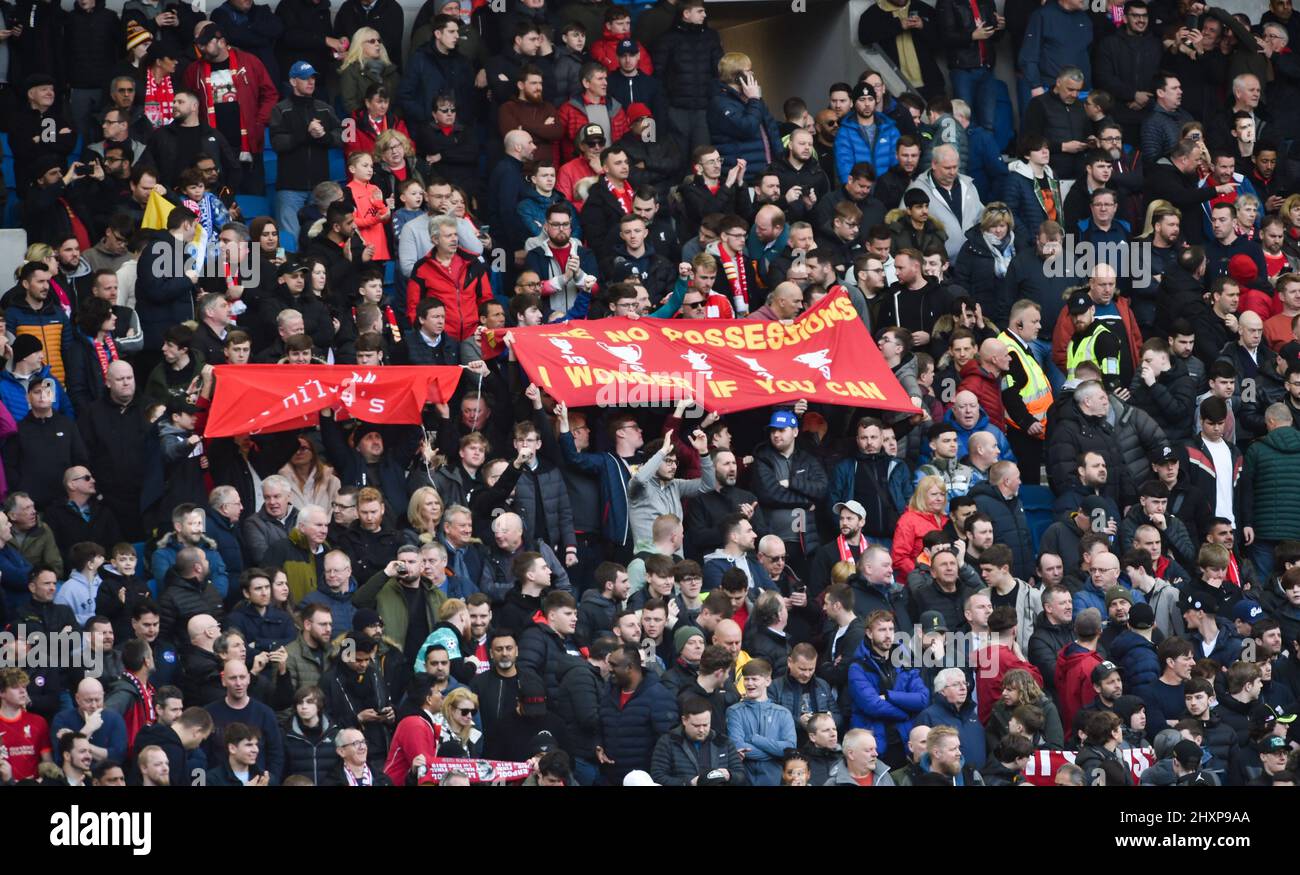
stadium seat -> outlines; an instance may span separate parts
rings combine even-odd
[[[1054,496],[1050,489],[1043,486],[1022,485],[1020,492],[1020,499],[1031,530],[1032,541],[1036,551],[1043,534],[1056,518],[1053,510]]]
[[[271,206],[271,198],[267,196],[236,194],[236,200],[246,221],[251,221],[254,217],[272,215]]]

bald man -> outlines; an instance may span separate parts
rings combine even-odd
[[[766,303],[752,314],[751,318],[766,321],[773,321],[790,322],[798,315],[803,306],[803,292],[796,283],[787,281],[779,284],[768,294]]]
[[[74,707],[56,714],[50,726],[51,737],[57,739],[70,732],[79,732],[90,739],[92,757],[95,763],[110,759],[119,763],[125,762],[128,738],[125,723],[121,715],[104,709],[104,687],[98,679],[87,677],[78,684],[74,696]]]
[[[1277,355],[1264,342],[1264,322],[1258,314],[1251,310],[1243,310],[1238,316],[1238,333],[1237,342],[1224,348],[1222,356],[1230,359],[1237,370],[1239,381],[1243,390],[1254,380],[1257,397],[1271,399],[1281,397],[1284,391],[1284,368]]]
[[[969,391],[976,396],[981,407],[988,417],[990,425],[1005,432],[1006,426],[1006,417],[1001,391],[1001,379],[1009,367],[1009,352],[1004,342],[993,337],[983,341],[975,359],[967,363],[962,370],[958,391]]]
[[[970,438],[975,434],[983,432],[992,435],[996,444],[999,457],[1003,459],[1015,458],[1004,432],[994,427],[988,414],[981,408],[981,400],[971,389],[963,389],[955,393],[949,417],[957,430],[958,444],[957,458],[962,459],[969,451],[968,446]],[[920,460],[923,464],[929,461],[932,452],[927,442],[922,448]],[[973,358],[972,363],[979,360]]]
[[[270,783],[277,784],[284,774],[284,755],[283,738],[277,723],[275,712],[268,706],[251,698],[249,694],[252,676],[242,659],[230,659],[221,666],[221,682],[225,692],[224,698],[205,706],[212,718],[214,728],[207,745],[208,763],[225,763],[224,730],[233,723],[241,723],[259,730],[261,736],[256,766],[270,774]],[[340,688],[331,692],[338,696],[344,696]]]
[[[714,630],[711,643],[723,647],[733,656],[733,671],[737,693],[743,696],[744,688],[741,678],[740,672],[743,667],[752,658],[741,648],[743,634],[740,626],[732,619],[723,619],[718,622]]]
[[[186,633],[191,646],[185,650],[181,663],[182,672],[180,684],[185,702],[192,706],[206,706],[222,697],[221,674],[222,659],[215,654],[215,645],[221,635],[221,626],[213,616],[208,614],[197,614],[187,622]]]

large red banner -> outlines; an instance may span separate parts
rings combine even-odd
[[[532,382],[571,406],[636,407],[692,399],[711,412],[724,413],[802,400],[904,412],[919,410],[893,375],[845,292],[837,290],[790,324],[752,319],[706,320],[615,318],[511,329],[512,351]]]
[[[320,410],[334,407],[354,418],[377,424],[419,424],[425,403],[446,403],[452,396],[464,369],[453,366],[326,366],[277,364],[273,365],[224,365],[215,367],[215,391],[204,433],[209,438],[310,427],[316,423]]]
[[[1077,755],[1073,751],[1035,750],[1023,773],[1027,783],[1039,786],[1050,786],[1054,784],[1055,774],[1065,763],[1074,763]],[[1139,749],[1129,748],[1123,749],[1118,752],[1122,761],[1127,765],[1136,784],[1146,769],[1155,764],[1157,760],[1153,749],[1144,747]],[[1084,780],[1091,784],[1096,782],[1096,776],[1088,775]]]

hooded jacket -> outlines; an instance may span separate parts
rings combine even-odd
[[[884,660],[872,651],[869,640],[864,640],[855,654],[848,673],[848,690],[852,703],[851,728],[868,728],[875,735],[879,751],[883,754],[893,742],[896,750],[902,750],[916,718],[930,703],[930,696],[918,669],[893,666],[896,654],[904,662],[909,656],[897,646]]]
[[[781,140],[776,121],[762,99],[746,99],[737,89],[718,83],[708,104],[707,122],[713,144],[717,147],[724,164],[723,171],[725,175],[740,157],[747,161],[744,184],[752,184],[757,180],[763,168],[782,153]]]
[[[322,714],[315,733],[309,733],[303,729],[299,717],[295,714],[289,726],[284,733],[285,776],[300,775],[310,778],[315,786],[332,786],[338,773],[338,759],[334,741],[341,727],[331,722],[328,717]]]
[[[600,707],[603,747],[607,756],[614,761],[614,766],[605,768],[620,779],[630,770],[649,770],[654,749],[659,738],[678,726],[678,708],[672,695],[652,672],[645,672],[641,682],[625,703],[620,704],[620,694],[616,686],[607,687],[602,698]],[[793,746],[793,729],[789,738]]]
[[[860,163],[871,164],[877,176],[884,174],[897,162],[896,148],[900,133],[896,124],[887,116],[878,110],[873,116],[875,131],[875,141],[868,144],[855,112],[850,112],[841,120],[835,142],[835,158],[837,171],[841,179],[848,179],[853,166]]]
[[[727,709],[727,733],[729,741],[739,751],[744,751],[744,766],[751,783],[756,786],[776,786],[780,784],[784,751],[796,746],[795,720],[787,709],[769,700],[757,701],[749,699],[743,700]]]
[[[855,448],[850,456],[837,463],[832,473],[827,502],[832,505],[854,499],[862,503],[868,515],[863,528],[865,534],[879,538],[891,537],[900,516],[907,507],[912,488],[906,464],[882,452],[866,454]]]
[[[1018,494],[1009,498],[1004,497],[999,488],[987,481],[975,485],[968,494],[975,499],[978,509],[992,518],[995,540],[1010,547],[1013,553],[1014,560],[1012,574],[1020,580],[1028,580],[1033,576],[1036,554],[1033,535]]]
[[[1104,660],[1095,650],[1089,650],[1075,643],[1071,643],[1058,652],[1055,676],[1056,695],[1064,730],[1070,733],[1076,712],[1094,700],[1097,695],[1091,681],[1091,672]]]
[[[675,109],[696,112],[706,110],[709,105],[708,96],[717,76],[718,63],[724,53],[718,33],[705,23],[697,25],[684,21],[678,9],[670,29],[651,45],[653,64],[662,82],[669,106]]]
[[[175,532],[169,532],[157,542],[152,557],[150,567],[154,580],[164,580],[175,564],[177,555],[184,546]],[[198,546],[203,550],[209,565],[209,581],[224,598],[229,593],[228,577],[224,561],[215,542],[204,535]]]

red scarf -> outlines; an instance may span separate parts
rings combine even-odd
[[[722,263],[723,269],[732,287],[733,298],[738,297],[747,304],[749,300],[746,273],[743,263],[738,256],[731,256],[724,245],[718,245],[719,259]]]
[[[981,67],[988,65],[988,40],[981,40],[976,43],[978,47],[980,63]],[[978,6],[978,0],[969,0],[974,22],[976,29],[983,26],[982,16]]]
[[[369,765],[366,764],[361,779],[356,778],[350,769],[345,766],[343,771],[348,781],[348,786],[374,786],[374,779]]]
[[[369,118],[369,122],[373,128],[376,138],[384,133],[388,130],[388,119],[386,115],[377,119],[373,118]]]
[[[842,533],[836,540],[840,561],[845,561],[856,562],[856,557],[852,553],[850,544],[846,540]],[[870,545],[865,536],[859,533],[858,541],[856,545],[858,549],[858,556],[860,557]]]
[[[92,340],[92,345],[95,350],[103,376],[107,379],[107,375],[110,364],[120,358],[114,339],[111,335],[106,335],[103,343],[101,344]]]
[[[147,70],[145,88],[145,116],[154,127],[161,127],[171,123],[173,118],[174,89],[170,75],[155,79],[151,70]]]
[[[1236,558],[1234,554],[1229,551],[1229,565],[1227,570],[1226,579],[1240,588],[1242,585],[1239,566]]]
[[[633,195],[632,187],[625,181],[621,189],[616,189],[606,176],[605,181],[606,186],[621,206],[624,214],[630,214],[632,211]]]
[[[199,79],[203,87],[209,127],[218,129],[213,87],[210,80],[212,69],[211,63],[205,60],[200,60]],[[248,129],[244,125],[243,111],[241,106],[240,111],[240,152],[252,154],[254,151]],[[232,84],[239,69],[236,52],[232,47],[229,51],[228,63],[232,76]],[[242,74],[247,83],[247,72]]]

